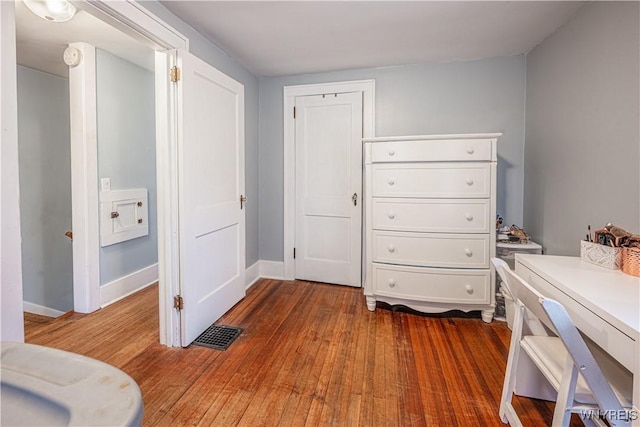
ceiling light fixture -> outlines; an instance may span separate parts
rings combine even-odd
[[[34,13],[44,19],[50,22],[55,22],[59,23],[68,21],[73,18],[77,11],[76,7],[67,0],[23,0],[25,5]]]

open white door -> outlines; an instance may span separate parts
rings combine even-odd
[[[183,308],[181,312],[181,345],[185,347],[245,296],[245,216],[241,198],[244,194],[244,86],[187,52],[179,51],[178,60],[182,75],[178,83],[178,142],[180,285]]]
[[[296,216],[295,278],[342,285],[361,286],[362,198],[362,92],[295,97]]]

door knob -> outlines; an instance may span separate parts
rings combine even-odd
[[[354,193],[352,197],[352,199],[354,206],[357,206],[357,200],[358,198],[357,193]]]
[[[241,195],[240,198],[240,204],[242,210],[244,205],[247,201],[247,197],[243,195]]]

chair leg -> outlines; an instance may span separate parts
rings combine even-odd
[[[572,407],[574,403],[574,396],[578,375],[578,370],[573,361],[572,356],[568,355],[563,370],[563,376],[559,387],[557,400],[555,405],[553,421],[552,424],[554,427],[559,426],[568,426],[570,421],[571,412],[568,408]]]
[[[525,308],[520,303],[516,307],[517,312],[514,317],[514,321],[510,344],[509,352],[505,374],[499,412],[500,417],[503,423],[512,422],[507,415],[513,415],[517,418],[511,404],[512,398],[515,391],[516,379],[516,372],[518,365],[519,354],[521,350],[520,341],[522,333],[524,312]]]

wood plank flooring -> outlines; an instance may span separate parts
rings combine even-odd
[[[429,317],[381,308],[369,313],[361,289],[298,281],[282,281],[261,279],[249,289],[247,296],[217,323],[243,327],[244,333],[225,352],[194,346],[186,348],[167,348],[158,343],[158,286],[147,288],[121,301],[90,315],[72,313],[51,321],[41,316],[25,315],[25,341],[80,353],[110,363],[132,376],[141,387],[145,407],[144,426],[214,425],[224,426],[503,426],[497,415],[510,335],[507,325],[501,322],[485,323],[478,318]],[[547,402],[517,398],[514,403],[525,426],[550,425],[554,406]],[[575,418],[571,425],[582,425]]]

